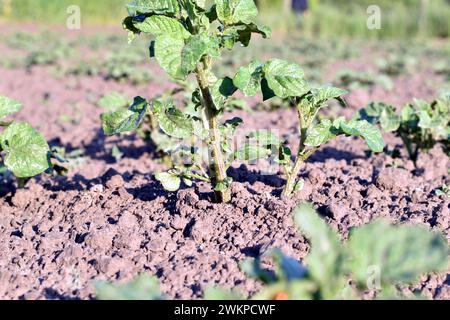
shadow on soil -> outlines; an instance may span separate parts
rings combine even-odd
[[[88,143],[83,145],[80,147],[75,147],[70,143],[63,145],[59,139],[54,139],[49,142],[50,147],[62,147],[68,153],[81,149],[83,152],[83,156],[91,159],[103,161],[108,164],[113,164],[117,162],[116,158],[113,155],[111,150],[114,146],[118,147],[121,154],[121,158],[134,159],[140,159],[145,154],[149,154],[149,157],[158,158],[161,156],[154,145],[151,141],[145,141],[145,144],[137,147],[136,142],[143,140],[134,134],[132,135],[126,135],[111,139],[107,139],[102,130],[98,129],[95,134],[95,138]]]

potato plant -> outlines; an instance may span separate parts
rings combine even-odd
[[[448,152],[450,147],[450,94],[443,94],[442,97],[430,103],[422,100],[416,100],[412,103],[405,106],[400,113],[397,113],[395,107],[382,103],[373,103],[359,112],[359,119],[364,119],[374,124],[379,124],[384,131],[389,132],[393,132],[401,138],[403,142],[409,157],[416,165],[420,151],[426,152],[432,148],[438,143],[442,143]]]
[[[270,131],[263,130],[250,134],[248,138],[254,140],[255,144],[248,144],[241,149],[237,151],[237,158],[248,161],[266,157],[275,156],[275,162],[283,167],[287,180],[286,185],[282,193],[282,197],[289,197],[295,191],[301,188],[303,181],[298,179],[299,174],[306,160],[323,145],[340,135],[362,137],[373,152],[381,152],[385,145],[380,131],[366,120],[354,120],[348,121],[341,117],[333,121],[328,119],[317,120],[320,110],[327,106],[327,102],[332,99],[338,100],[341,104],[346,105],[342,97],[347,91],[332,87],[322,87],[312,88],[304,78],[303,73],[298,65],[280,60],[273,60],[264,64],[258,61],[253,62],[248,66],[240,69],[234,80],[234,84],[249,96],[255,95],[260,86],[265,100],[276,96],[280,98],[289,100],[296,107],[298,115],[298,124],[299,142],[296,157],[292,158],[292,151],[286,143]]]
[[[251,278],[261,281],[264,285],[263,289],[251,298],[257,300],[319,300],[342,299],[363,299],[366,292],[372,290],[377,298],[386,299],[412,298],[415,296],[406,296],[398,289],[417,282],[425,274],[447,270],[449,249],[447,242],[442,235],[431,231],[422,226],[399,225],[395,226],[384,220],[379,220],[351,230],[348,241],[342,244],[337,233],[333,231],[309,204],[302,204],[295,211],[295,220],[301,232],[309,239],[311,248],[303,263],[286,256],[276,249],[271,251],[263,257],[252,260],[245,260],[241,265],[242,270]],[[96,282],[97,296],[101,299],[133,299],[142,300],[163,298],[156,278],[143,275],[127,284],[117,285],[104,282]],[[205,300],[237,300],[245,298],[236,291],[230,291],[217,287],[211,287],[205,290]],[[272,270],[265,269],[262,261],[271,260],[274,267]]]
[[[193,0],[179,1],[170,0],[162,1],[137,0],[128,5],[129,15],[122,24],[129,32],[130,41],[142,33],[155,37],[150,46],[150,54],[175,81],[185,81],[190,74],[196,75],[197,87],[191,95],[196,113],[182,111],[169,99],[156,99],[150,102],[138,97],[129,109],[102,115],[104,131],[108,135],[132,131],[138,127],[149,113],[165,134],[176,139],[191,139],[191,145],[178,145],[175,157],[182,160],[170,170],[156,175],[166,190],[177,191],[183,182],[190,187],[195,179],[212,183],[218,202],[229,202],[231,198],[229,187],[232,181],[227,175],[227,170],[235,158],[249,161],[269,155],[269,151],[274,145],[280,149],[280,163],[284,166],[288,180],[283,196],[289,196],[298,184],[297,177],[303,163],[318,147],[340,134],[360,136],[366,139],[371,149],[378,152],[383,149],[384,143],[378,130],[365,121],[348,122],[343,119],[322,122],[316,126],[315,119],[318,112],[329,99],[335,98],[340,100],[345,91],[334,88],[311,88],[305,79],[303,70],[297,64],[277,59],[263,63],[257,60],[239,70],[233,79],[226,77],[219,80],[213,72],[213,62],[221,57],[223,50],[232,50],[236,43],[248,47],[253,33],[258,33],[267,39],[271,30],[256,25],[253,21],[258,12],[253,0],[215,0],[212,6],[210,2]],[[261,88],[264,100],[276,97],[294,100],[298,106],[300,125],[300,143],[297,160],[292,165],[290,149],[274,136],[267,133],[258,133],[253,137],[266,144],[258,148],[248,145],[237,151],[233,150],[230,140],[242,119],[231,119],[224,122],[219,121],[229,100],[238,89],[248,96],[255,96]],[[206,169],[202,148],[193,147],[193,139],[204,142],[208,147]]]
[[[0,96],[0,159],[4,166],[10,170],[17,178],[24,179],[39,175],[52,167],[51,160],[52,154],[48,144],[44,137],[29,124],[25,122],[9,121],[6,118],[22,110],[22,104],[19,102],[4,96]]]
[[[264,38],[270,35],[270,29],[260,27],[254,23],[258,10],[253,0],[214,1],[194,0],[136,0],[128,5],[129,16],[124,20],[123,25],[129,32],[130,40],[143,33],[153,37],[150,47],[150,54],[172,79],[185,81],[192,74],[196,79],[197,87],[192,94],[192,99],[199,114],[194,116],[177,108],[171,100],[158,99],[148,102],[141,98],[136,98],[134,104],[127,110],[103,115],[103,126],[107,134],[114,134],[135,130],[141,123],[146,114],[150,114],[157,119],[158,125],[165,134],[180,140],[194,137],[208,145],[209,160],[202,161],[201,149],[180,145],[181,158],[193,160],[188,165],[176,166],[167,172],[157,174],[157,178],[168,191],[177,191],[182,181],[190,186],[195,179],[213,183],[217,202],[229,202],[231,198],[229,187],[232,179],[227,176],[227,169],[231,164],[232,151],[229,140],[235,129],[242,121],[237,119],[221,122],[220,119],[229,99],[237,90],[230,78],[218,79],[213,72],[213,62],[220,58],[223,50],[231,50],[238,43],[248,47],[253,33],[261,34]]]

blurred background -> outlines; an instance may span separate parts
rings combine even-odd
[[[280,32],[294,31],[307,35],[330,37],[340,36],[374,38],[448,37],[450,33],[450,0],[351,0],[310,0],[306,1],[290,0],[257,0],[261,13],[261,20]],[[81,7],[83,23],[96,25],[101,24],[118,25],[117,18],[126,14],[124,6],[129,0],[111,0],[103,1],[81,0],[0,0],[0,18],[5,21],[36,22],[48,24],[64,24],[67,17],[66,8],[71,5],[77,5]],[[379,6],[382,12],[383,26],[380,30],[370,30],[366,27],[367,15],[367,7],[373,4]],[[308,9],[301,14],[303,2],[308,2]],[[292,2],[297,10],[293,10]]]

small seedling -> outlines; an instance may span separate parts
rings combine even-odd
[[[237,42],[248,47],[253,33],[257,33],[267,38],[270,34],[270,29],[260,27],[254,23],[258,10],[253,0],[215,0],[213,5],[208,1],[189,0],[181,1],[167,0],[163,1],[135,0],[127,6],[130,15],[122,23],[129,32],[130,42],[141,33],[150,35],[154,38],[150,46],[150,54],[173,80],[186,80],[189,75],[194,75],[197,81],[197,87],[192,94],[192,100],[195,104],[198,115],[193,116],[175,107],[173,101],[160,99],[149,102],[141,98],[136,98],[134,104],[126,111],[104,115],[102,120],[106,134],[113,134],[135,130],[141,123],[146,114],[150,113],[156,119],[161,130],[167,135],[176,139],[190,139],[194,137],[208,146],[209,159],[204,163],[198,153],[203,153],[203,149],[181,146],[177,149],[178,156],[192,160],[191,164],[179,166],[175,164],[174,168],[167,172],[157,174],[157,178],[167,190],[174,191],[179,189],[183,180],[189,186],[196,180],[211,182],[218,202],[229,202],[231,198],[230,187],[231,179],[227,175],[227,169],[231,164],[229,157],[234,153],[230,150],[229,139],[241,121],[237,119],[221,122],[220,117],[226,108],[228,100],[237,90],[230,78],[218,79],[213,72],[213,62],[220,57],[223,50],[231,50]]]
[[[0,128],[3,129],[0,133],[0,156],[4,165],[19,179],[26,179],[38,175],[51,168],[51,160],[52,154],[48,144],[44,137],[26,122],[8,121],[4,120],[8,117],[20,111],[22,107],[21,103],[6,97],[0,95]]]
[[[426,152],[432,148],[438,143],[442,143],[447,150],[450,148],[450,94],[443,94],[441,98],[429,103],[422,100],[415,100],[414,103],[406,105],[399,114],[396,111],[395,107],[382,103],[372,103],[367,107],[359,112],[358,119],[364,119],[374,124],[379,124],[384,131],[389,132],[394,132],[402,139],[410,159],[416,164],[420,151]]]

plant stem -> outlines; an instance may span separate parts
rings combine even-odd
[[[418,149],[418,145],[416,149],[417,150],[413,150],[411,143],[406,134],[400,133],[400,136],[405,146],[409,157],[412,161],[415,167],[417,168],[417,161]]]
[[[285,199],[291,196],[294,191],[299,173],[305,161],[310,157],[314,150],[305,151],[305,143],[307,136],[307,130],[303,116],[300,109],[298,109],[299,124],[300,140],[299,144],[299,148],[294,166],[291,172],[287,176],[287,181],[284,189],[282,193],[282,198]]]
[[[207,58],[204,58],[197,68],[197,79],[202,94],[204,111],[207,121],[208,128],[210,136],[210,140],[208,143],[212,157],[212,163],[209,164],[211,180],[214,188],[220,183],[224,182],[226,180],[227,176],[225,163],[221,145],[221,135],[219,130],[218,117],[218,112],[215,107],[210,88],[209,82],[207,76],[210,67],[210,63]],[[215,191],[216,201],[220,203],[227,203],[231,201],[231,193],[229,189],[222,191]]]
[[[287,182],[284,189],[282,193],[282,198],[287,198],[291,196],[294,191],[296,185],[298,181],[297,180],[299,174],[302,167],[305,162],[316,150],[315,148],[314,150],[310,150],[306,152],[302,152],[302,153],[298,155],[296,162],[293,169],[291,173],[288,177]]]

